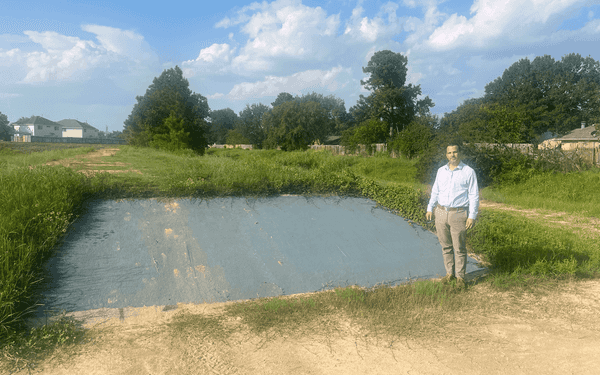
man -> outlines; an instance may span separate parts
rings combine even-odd
[[[475,170],[461,162],[461,153],[460,146],[455,144],[449,144],[446,150],[446,156],[449,162],[438,169],[426,214],[426,220],[431,221],[435,207],[435,221],[438,239],[441,245],[446,272],[446,276],[441,281],[447,284],[454,279],[456,270],[456,285],[461,288],[465,287],[464,281],[466,270],[467,253],[466,246],[466,231],[473,227],[478,213],[479,201],[478,185]]]

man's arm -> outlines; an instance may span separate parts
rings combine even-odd
[[[437,202],[438,201],[439,191],[438,180],[439,170],[438,170],[432,189],[430,200],[427,207],[426,218],[427,222],[432,220],[432,212],[433,208]]]
[[[479,195],[478,184],[475,172],[473,171],[470,180],[468,191],[469,207],[469,214],[466,225],[466,229],[469,229],[473,227],[478,214],[479,200]]]

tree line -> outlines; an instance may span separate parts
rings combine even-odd
[[[343,100],[333,95],[326,96],[316,93],[295,96],[282,91],[271,104],[248,104],[237,114],[230,108],[210,110],[206,97],[189,89],[189,83],[178,66],[166,70],[152,82],[143,96],[137,96],[133,110],[125,121],[122,134],[115,134],[132,145],[158,148],[167,150],[190,149],[201,155],[209,144],[252,144],[257,148],[280,148],[284,150],[304,150],[314,143],[326,143],[330,136],[339,136],[342,145],[352,149],[361,144],[388,143],[388,150],[396,151],[410,158],[416,157],[438,146],[449,137],[459,138],[464,142],[511,143],[538,143],[545,132],[562,135],[580,126],[582,122],[589,124],[600,123],[600,64],[590,57],[584,58],[578,54],[568,54],[558,61],[547,55],[537,57],[531,62],[527,57],[513,64],[499,77],[486,85],[484,96],[466,100],[453,111],[440,118],[429,112],[434,105],[430,97],[422,97],[421,87],[406,82],[408,58],[400,53],[384,50],[375,53],[363,69],[368,78],[360,82],[371,93],[367,96],[360,95],[358,102],[347,111]],[[6,116],[0,113],[0,136],[4,133],[8,123]]]

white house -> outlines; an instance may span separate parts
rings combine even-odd
[[[90,125],[86,122],[84,123],[77,120],[71,119],[64,119],[58,122],[62,128],[62,137],[87,138],[93,138],[99,136],[99,130]]]
[[[15,129],[16,134],[20,136],[27,135],[54,137],[61,137],[62,135],[61,125],[57,123],[40,116],[32,116],[29,118],[22,118],[10,125]]]
[[[27,135],[47,137],[62,137],[85,138],[97,138],[99,135],[99,130],[88,124],[72,119],[66,119],[56,122],[47,119],[40,116],[32,116],[29,118],[23,118],[9,125],[15,130],[15,135],[20,136]]]

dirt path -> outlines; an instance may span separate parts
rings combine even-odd
[[[100,172],[117,173],[136,172],[134,173],[142,174],[139,170],[131,169],[98,169],[94,167],[126,167],[131,164],[125,163],[108,161],[104,158],[115,155],[119,148],[104,148],[84,155],[80,155],[70,158],[63,159],[56,161],[47,162],[46,165],[62,165],[67,167],[71,167],[90,177]],[[35,168],[30,166],[30,169]]]
[[[436,329],[425,327],[420,337],[388,337],[367,335],[347,319],[322,321],[303,328],[304,334],[294,337],[255,335],[244,329],[243,322],[232,319],[225,324],[241,329],[226,339],[215,339],[199,324],[183,331],[174,330],[171,322],[183,317],[210,317],[220,314],[226,303],[204,304],[179,304],[174,310],[156,306],[137,309],[103,311],[104,317],[93,330],[96,337],[93,341],[76,347],[74,352],[57,353],[36,368],[43,374],[534,374],[597,374],[600,367],[600,280],[569,284],[542,297],[525,294],[518,296],[490,291],[483,283],[470,288],[473,298],[488,297],[492,305],[455,317],[451,323]],[[88,324],[95,323],[88,311]]]

